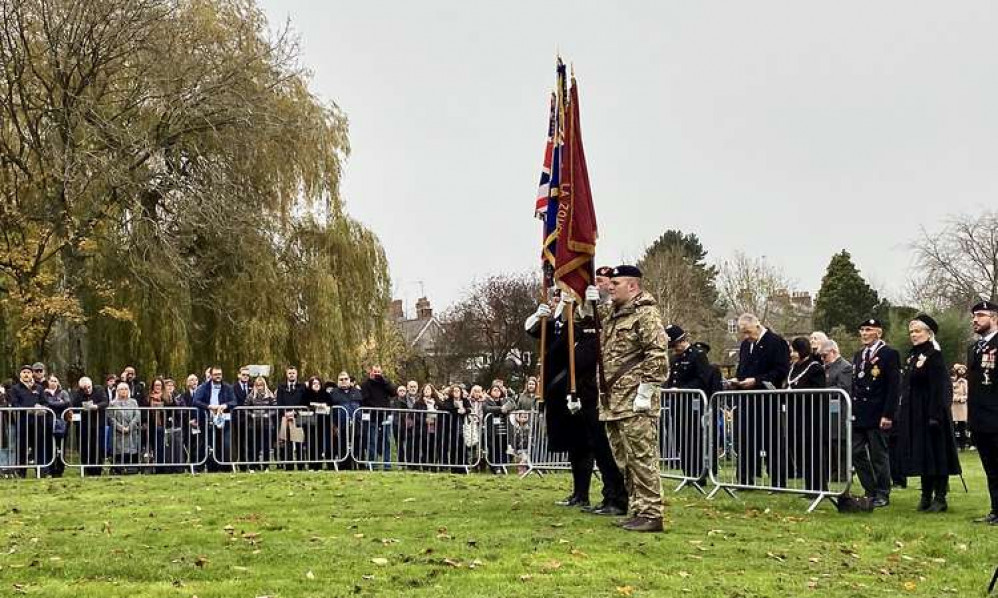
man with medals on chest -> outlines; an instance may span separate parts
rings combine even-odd
[[[973,329],[980,339],[969,348],[967,361],[968,367],[968,425],[987,477],[991,508],[988,514],[974,521],[998,526],[998,384],[995,367],[998,354],[998,303],[985,300],[973,306]]]
[[[882,341],[883,323],[876,319],[870,319],[860,324],[859,333],[864,346],[854,357],[853,402],[853,424],[852,447],[854,468],[867,496],[871,498],[874,507],[888,506],[891,484],[891,473],[887,437],[892,427],[900,390],[900,358],[898,352]]]

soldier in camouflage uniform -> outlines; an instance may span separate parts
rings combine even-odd
[[[614,310],[603,326],[603,361],[607,389],[600,399],[600,419],[606,422],[607,430],[614,457],[625,477],[630,499],[629,510],[634,517],[620,524],[625,530],[643,532],[658,532],[663,530],[660,472],[659,418],[660,414],[660,389],[670,373],[667,352],[668,339],[654,297],[641,289],[641,271],[634,266],[625,265],[616,267],[611,276],[611,295]]]

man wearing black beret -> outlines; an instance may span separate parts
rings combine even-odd
[[[854,469],[867,495],[871,499],[874,507],[888,506],[891,486],[891,465],[888,449],[888,434],[892,428],[900,390],[900,354],[882,340],[884,324],[876,319],[869,319],[859,325],[859,334],[864,347],[855,354],[853,361],[853,424],[852,447]]]
[[[975,521],[998,526],[998,383],[995,366],[998,355],[998,304],[985,300],[973,306],[972,327],[979,340],[969,347],[967,360],[968,370],[968,425],[987,477],[991,504],[990,513]]]

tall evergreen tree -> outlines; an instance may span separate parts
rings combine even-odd
[[[886,316],[889,306],[886,302],[881,302],[877,292],[863,278],[853,262],[849,253],[844,250],[833,256],[827,268],[815,305],[815,315],[814,320],[816,327],[826,331],[841,327],[852,330],[864,319],[875,315]]]
[[[716,283],[718,273],[717,268],[706,263],[707,253],[696,234],[672,230],[668,230],[647,248],[638,265],[644,273],[644,287],[655,296],[666,321],[678,324],[703,340],[708,334],[717,330],[719,295]]]

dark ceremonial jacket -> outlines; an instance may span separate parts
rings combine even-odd
[[[994,434],[998,434],[998,376],[995,368],[996,358],[998,358],[998,333],[982,349],[978,349],[977,342],[968,349],[967,363],[968,371],[967,375],[968,381],[968,426],[972,432]]]
[[[706,354],[700,349],[691,345],[679,356],[671,357],[670,374],[667,385],[669,388],[684,389],[696,389],[701,390],[709,396],[711,392],[711,378],[713,373]]]
[[[934,475],[958,475],[961,470],[951,419],[952,385],[947,367],[940,351],[930,341],[913,347],[906,361],[901,394],[895,425],[898,437],[898,453],[901,459],[901,466],[905,476]]]
[[[598,400],[599,394],[597,378],[598,352],[598,339],[594,331],[576,324],[575,335],[576,397],[580,400],[582,408],[581,413],[573,414],[566,407],[569,387],[568,330],[566,326],[549,319],[547,325],[546,345],[544,356],[544,407],[550,450],[560,452],[589,442],[586,420],[598,420]],[[532,337],[540,338],[540,327],[536,325],[529,333]]]
[[[868,362],[864,363],[863,354],[865,347],[856,353],[853,360],[854,375],[853,382],[853,406],[854,426],[863,429],[874,429],[879,428],[881,418],[894,419],[900,391],[900,353],[884,343],[873,355]]]
[[[738,366],[736,372],[736,378],[740,380],[756,378],[756,386],[750,390],[760,390],[765,389],[764,383],[768,382],[776,388],[781,388],[785,382],[790,369],[789,347],[785,340],[771,330],[767,330],[763,336],[757,341],[745,340],[740,345]]]

